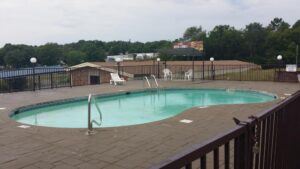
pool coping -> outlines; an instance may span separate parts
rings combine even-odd
[[[265,91],[249,89],[235,88],[221,88],[199,87],[165,87],[156,89],[158,88],[153,89],[153,88],[130,90],[124,90],[115,92],[99,94],[92,94],[92,96],[99,97],[111,97],[121,95],[125,95],[133,93],[139,93],[155,91],[160,90],[193,90],[197,89],[206,90],[214,90],[231,91],[236,92],[234,91],[243,92],[250,92],[262,94],[272,97],[275,99],[267,102],[273,102],[279,99],[278,95],[277,94]],[[57,105],[79,101],[87,100],[88,96],[81,96],[77,97],[64,99],[60,99],[51,101],[42,102],[34,104],[31,104],[19,107],[12,110],[8,112],[8,118],[13,121],[20,124],[38,127],[48,128],[59,129],[87,129],[85,128],[75,127],[68,128],[64,127],[60,127],[42,126],[30,124],[22,123],[12,119],[12,116],[23,112],[18,112],[20,111],[24,111],[51,105]],[[179,113],[174,116],[167,118],[149,122],[138,124],[134,124],[122,126],[99,127],[94,127],[97,129],[106,129],[113,128],[126,127],[140,125],[167,120],[171,118],[173,118],[189,110],[189,109],[198,108],[198,106],[194,106],[187,109]],[[262,104],[266,102],[262,102],[260,103],[249,103],[233,104],[229,104],[231,105],[252,104]],[[228,104],[217,104],[219,105],[215,105],[205,106],[205,108],[213,106],[225,105],[229,105]]]

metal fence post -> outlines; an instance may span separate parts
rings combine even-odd
[[[50,80],[51,90],[53,87],[53,76],[51,72],[50,76]]]
[[[70,73],[72,73],[70,68],[69,70],[69,86],[72,87],[72,74]]]
[[[240,82],[242,79],[242,71],[241,73],[242,69],[241,71],[241,65],[239,66],[240,74]]]
[[[33,91],[35,91],[35,84],[36,86],[35,81],[35,65],[33,63]]]
[[[204,78],[205,75],[205,73],[204,70],[205,72],[204,65],[204,60],[203,58],[202,65],[202,80],[205,80],[205,76]]]
[[[40,91],[41,88],[41,83],[40,74],[38,77],[38,85]]]

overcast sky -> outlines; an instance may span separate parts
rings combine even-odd
[[[0,0],[0,48],[6,43],[21,44],[38,45],[50,42],[64,43],[75,42],[82,39],[87,40],[101,40],[105,41],[120,40],[142,41],[142,42],[158,40],[172,40],[181,37],[187,27],[200,25],[206,30],[211,30],[214,26],[222,24],[228,24],[239,29],[244,28],[245,25],[255,21],[262,23],[265,27],[275,17],[280,17],[290,24],[294,24],[300,17],[300,0]]]

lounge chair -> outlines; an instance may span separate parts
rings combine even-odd
[[[191,76],[192,78],[193,71],[194,70],[190,69],[186,72],[185,71],[185,75],[184,80],[187,80],[185,79],[190,80]]]
[[[165,68],[166,69],[163,69],[164,76],[164,80],[167,80],[169,77],[171,81],[172,79],[172,73],[169,69]]]
[[[122,78],[119,77],[118,73],[110,73],[111,77],[110,84],[115,84],[113,85],[121,84],[125,84],[126,81]]]

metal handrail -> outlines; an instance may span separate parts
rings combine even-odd
[[[93,123],[94,123],[99,126],[101,126],[102,122],[102,113],[99,107],[93,98],[93,95],[91,94],[89,94],[88,101],[88,128],[87,135],[89,135],[94,134],[93,127]],[[99,114],[100,122],[97,122],[97,121],[93,119],[92,121],[91,118],[91,105],[92,101],[94,103]]]
[[[149,81],[147,76],[144,76],[144,80],[145,78],[147,82],[149,88],[153,88],[152,87]]]
[[[155,75],[152,74],[151,77],[153,78],[156,85],[156,88],[159,88],[159,86],[156,78]]]

